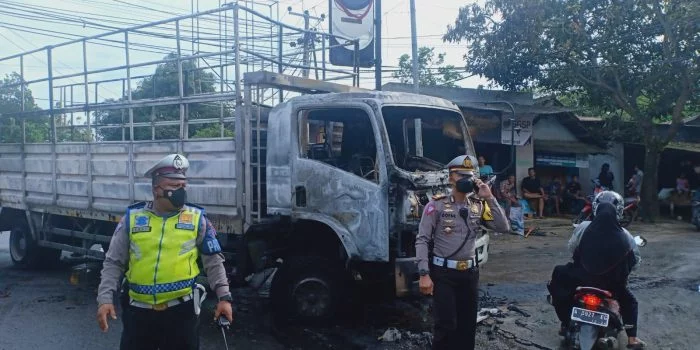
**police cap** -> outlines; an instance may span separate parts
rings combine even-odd
[[[189,167],[189,162],[185,156],[178,154],[171,154],[166,156],[153,165],[145,174],[146,177],[156,178],[160,176],[173,179],[187,179],[186,172]]]
[[[463,155],[455,158],[446,165],[447,169],[451,172],[457,172],[458,174],[465,175],[478,176],[479,174],[478,163],[476,158],[472,156],[468,155]]]

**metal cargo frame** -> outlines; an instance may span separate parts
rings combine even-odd
[[[19,79],[17,83],[0,85],[0,89],[19,88],[22,97],[19,111],[0,111],[0,205],[23,210],[113,221],[119,220],[125,205],[148,197],[146,179],[139,179],[148,163],[170,152],[184,153],[195,163],[219,162],[222,169],[235,168],[235,175],[219,173],[210,186],[217,188],[226,187],[235,192],[222,191],[229,197],[226,203],[203,203],[212,215],[221,217],[214,221],[222,232],[242,232],[244,222],[251,223],[264,217],[263,139],[264,123],[259,106],[273,106],[296,94],[347,89],[349,86],[295,77],[307,69],[327,81],[347,82],[352,86],[359,86],[359,68],[341,69],[325,62],[331,34],[312,29],[306,30],[285,24],[275,18],[276,1],[240,1],[214,9],[85,37],[1,58],[0,63],[9,64],[18,61]],[[179,91],[171,96],[134,96],[134,85],[157,75],[136,75],[137,70],[175,63]],[[91,45],[106,46],[122,50],[125,64],[90,69],[88,52]],[[53,65],[61,59],[55,53],[72,47],[80,47],[70,53],[82,52],[82,67],[73,73],[59,74]],[[303,50],[286,48],[286,44],[295,39],[305,41],[311,38],[321,41],[321,48],[311,50],[321,52],[322,60],[313,65],[298,64],[299,56],[309,54],[308,44]],[[215,80],[215,91],[198,92],[195,84],[192,93],[186,93],[186,88],[197,72],[208,72]],[[43,110],[25,104],[30,87],[46,84],[47,105]],[[27,77],[25,62],[31,55],[45,55],[46,73],[34,79]],[[218,125],[218,137],[192,138],[190,129],[203,125]],[[47,134],[42,140],[28,140],[27,129],[30,124],[48,122]],[[218,114],[195,118],[191,116],[191,107],[198,105],[218,105]],[[169,57],[135,62],[135,53],[148,51],[158,54],[172,53]],[[159,121],[155,111],[169,106],[176,109],[177,117]],[[98,113],[116,113],[121,115],[120,123],[99,123]],[[122,85],[114,100],[101,96],[110,85]],[[257,166],[255,180],[243,176],[243,164]],[[177,128],[176,137],[158,138],[158,130]],[[175,40],[175,47],[156,46],[150,42],[160,40]],[[149,120],[135,120],[135,113],[150,108]],[[345,46],[353,46],[357,52],[357,42],[338,36],[333,36]],[[192,177],[203,176],[213,167],[200,165]],[[135,135],[137,130],[149,130],[150,138],[138,139]],[[280,80],[276,83],[259,78],[274,74]],[[102,135],[111,130],[119,139],[105,139]],[[196,67],[189,70],[182,67],[189,61]],[[240,182],[245,181],[245,192],[237,189]],[[244,92],[242,75],[249,81]],[[206,191],[195,196],[206,200]],[[225,136],[234,128],[236,137]],[[209,23],[203,32],[199,23]],[[134,39],[146,37],[144,44]],[[187,52],[186,43],[192,48]]]

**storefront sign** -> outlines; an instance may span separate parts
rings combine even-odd
[[[536,165],[549,166],[567,167],[574,168],[588,168],[589,164],[587,155],[577,155],[576,157],[570,156],[559,155],[551,154],[537,154],[536,157]]]
[[[511,145],[511,133],[514,133],[514,144],[520,146],[525,145],[530,139],[532,135],[534,116],[517,116],[514,123],[515,125],[515,133],[512,132],[512,123],[508,117],[504,116],[501,127],[501,143],[507,145]]]

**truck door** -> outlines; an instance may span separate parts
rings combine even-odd
[[[300,108],[296,110],[297,147],[290,152],[292,156],[293,216],[323,222],[335,230],[351,257],[363,261],[389,261],[388,186],[387,172],[383,148],[377,122],[368,106],[363,104],[349,104],[330,108],[326,106]]]

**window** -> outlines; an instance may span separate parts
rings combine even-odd
[[[387,106],[382,108],[383,119],[388,133],[395,164],[402,169],[409,171],[433,171],[441,169],[455,157],[466,154],[473,154],[471,141],[462,117],[458,112],[434,108]],[[416,121],[420,122],[420,144],[416,139]],[[422,156],[417,150],[422,150]]]
[[[374,134],[369,117],[363,110],[352,108],[335,108],[327,109],[301,111],[299,117],[299,140],[301,157],[318,161],[341,169],[371,181],[378,182],[377,154]]]

